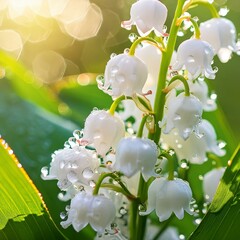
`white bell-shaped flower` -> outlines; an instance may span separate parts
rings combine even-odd
[[[224,174],[225,168],[216,168],[205,174],[203,178],[203,189],[205,198],[208,202],[212,202],[213,198],[219,183],[221,178],[222,178],[223,174]]]
[[[188,81],[190,90],[191,93],[199,99],[202,104],[203,110],[206,111],[212,111],[216,110],[217,107],[215,99],[213,99],[209,98],[208,93],[208,87],[205,81],[198,81],[192,82],[194,81]]]
[[[163,132],[166,134],[170,132],[173,128],[177,128],[180,136],[184,139],[186,140],[193,131],[198,131],[198,126],[201,120],[202,112],[202,105],[200,101],[194,96],[193,95],[187,96],[185,96],[183,92],[176,97],[171,97],[168,102],[167,107],[167,111],[165,119],[166,119],[166,124],[164,128],[163,127]]]
[[[198,129],[199,133],[191,133],[187,140],[183,140],[176,130],[173,130],[170,134],[162,135],[162,142],[167,145],[174,149],[177,156],[179,160],[185,159],[191,163],[196,164],[201,164],[207,161],[207,152],[211,152],[219,156],[223,156],[226,152],[218,146],[217,141],[217,137],[214,129],[210,122],[204,119],[200,123]]]
[[[97,153],[103,156],[109,151],[111,147],[114,148],[122,137],[124,137],[125,133],[125,127],[123,121],[115,114],[116,115],[111,115],[108,111],[100,110],[93,110],[89,116],[87,118],[85,122],[83,137],[84,140],[93,145],[96,149]]]
[[[84,192],[80,192],[71,200],[70,209],[68,212],[68,220],[61,222],[62,228],[66,228],[71,225],[72,225],[74,229],[78,232],[80,231],[89,224],[95,231],[99,233],[103,233],[107,226],[114,220],[116,213],[115,207],[112,201],[104,196],[100,195],[95,196],[88,194]]]
[[[126,29],[130,30],[132,25],[136,25],[138,32],[141,36],[145,36],[149,34],[153,29],[156,35],[162,35],[164,34],[164,30],[163,30],[167,15],[168,10],[167,10],[166,6],[159,1],[157,0],[140,0],[138,1],[132,5],[130,12],[130,16],[131,16],[130,20],[122,22],[122,27],[126,28]]]
[[[190,207],[190,202],[192,198],[192,192],[189,184],[181,179],[177,178],[173,180],[169,180],[163,177],[154,180],[149,187],[148,192],[148,206],[146,212],[140,212],[141,215],[145,215],[149,214],[154,210],[155,210],[160,222],[167,220],[173,212],[178,219],[183,219],[184,215],[184,210],[190,214],[191,214]]]
[[[83,147],[77,146],[73,148],[67,148],[56,151],[54,153],[52,156],[52,160],[49,171],[48,175],[42,176],[44,180],[58,179],[58,187],[62,190],[67,190],[71,185],[78,184],[83,184],[88,186],[90,181],[95,179],[97,177],[96,170],[99,166],[99,162],[93,153],[93,152],[88,150]]]
[[[125,176],[130,177],[134,175],[139,171],[141,171],[146,182],[151,176],[155,176],[154,167],[156,163],[158,155],[158,151],[157,146],[154,142],[148,139],[144,139],[132,137],[128,137],[130,138],[125,138],[120,141],[117,147],[116,152],[116,161],[114,167],[117,171],[121,171]]]
[[[214,55],[213,49],[212,48],[210,44],[204,41],[197,39],[190,39],[181,43],[178,48],[177,53],[177,60],[176,64],[173,65],[173,69],[176,70],[186,69],[189,73],[189,78],[191,79],[195,79],[201,74],[210,79],[214,79],[215,77],[215,72],[212,68],[211,65]]]
[[[102,86],[99,85],[99,88],[114,98],[121,96],[121,95],[130,96],[130,97],[136,93],[142,94],[142,89],[147,79],[148,71],[146,66],[141,60],[134,56],[131,56],[127,54],[119,54],[109,60],[106,66],[104,77],[104,82]]]
[[[231,58],[232,51],[236,51],[236,30],[234,24],[229,20],[225,18],[213,18],[205,22],[201,23],[200,27],[201,35],[201,39],[207,42],[211,45],[213,49],[215,54],[217,54],[221,62],[225,63],[226,62]]]

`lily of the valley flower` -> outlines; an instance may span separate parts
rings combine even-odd
[[[106,66],[104,77],[104,82],[102,86],[99,86],[102,90],[110,95],[114,98],[118,97],[122,95],[131,96],[136,93],[142,94],[142,89],[147,79],[148,72],[146,67],[144,63],[135,56],[131,56],[127,54],[119,54],[109,60]]]
[[[208,97],[208,87],[205,81],[195,81],[197,82],[188,81],[190,89],[190,92],[199,99],[202,104],[203,110],[206,111],[212,111],[216,110],[217,106],[215,100]]]
[[[111,147],[114,148],[122,137],[124,137],[125,133],[125,127],[123,121],[116,115],[111,115],[108,111],[100,110],[93,110],[89,116],[87,118],[85,122],[83,137],[84,140],[93,145],[96,149],[97,153],[103,156],[108,152]]]
[[[158,155],[157,145],[152,141],[148,139],[144,139],[131,137],[132,138],[125,138],[120,141],[117,147],[116,152],[116,161],[114,167],[117,170],[122,172],[126,177],[131,177],[139,171],[141,171],[146,182],[151,176],[156,175],[154,171],[154,167],[156,163]]]
[[[206,42],[198,39],[190,39],[181,43],[178,48],[177,55],[177,61],[175,65],[174,64],[173,69],[177,70],[181,70],[184,67],[189,73],[189,78],[192,79],[196,79],[200,74],[204,75],[208,78],[210,79],[214,79],[215,77],[215,72],[212,68],[211,65],[212,59],[213,61],[214,54],[213,50],[209,43]]]
[[[160,2],[161,1],[155,0],[140,0],[138,1],[132,5],[130,12],[130,16],[131,16],[130,20],[122,22],[122,27],[123,27],[129,30],[129,28],[130,30],[132,25],[136,25],[138,32],[141,36],[145,36],[149,34],[153,29],[156,35],[159,35],[164,34],[163,30],[164,24],[166,20],[168,11],[165,5]]]
[[[71,200],[70,209],[68,212],[68,220],[61,222],[62,227],[66,228],[71,225],[72,225],[74,229],[78,232],[80,231],[89,224],[95,231],[99,233],[103,233],[107,226],[114,220],[116,212],[113,202],[109,199],[104,196],[99,195],[95,196],[88,194],[84,192],[80,192]]]
[[[203,119],[200,123],[198,128],[199,134],[191,133],[187,140],[183,140],[176,130],[174,130],[169,134],[162,136],[162,141],[166,144],[173,148],[179,160],[185,159],[191,163],[196,164],[201,164],[207,160],[207,155],[206,157],[207,152],[211,152],[218,156],[223,156],[226,152],[218,146],[217,141],[217,137],[215,131],[213,127],[207,120]]]
[[[225,18],[214,18],[202,23],[201,23],[200,27],[201,35],[201,39],[208,42],[213,48],[215,54],[217,54],[220,60],[220,61],[224,63],[228,61],[231,57],[232,52],[236,50],[236,30],[234,24],[229,20]]]
[[[180,136],[184,139],[186,140],[190,135],[193,131],[197,131],[201,118],[202,114],[202,105],[200,101],[194,96],[193,95],[187,96],[185,96],[183,92],[176,97],[171,97],[168,102],[167,107],[167,111],[165,119],[166,120],[166,124],[162,131],[166,134],[168,134],[173,128],[177,128]]]
[[[205,174],[203,178],[203,187],[205,198],[208,202],[210,202],[212,201],[217,188],[221,178],[222,178],[223,174],[224,174],[225,168],[216,168]]]
[[[77,146],[71,149],[69,148],[62,149],[55,152],[52,157],[52,161],[50,167],[48,176],[42,177],[46,180],[57,179],[58,181],[58,187],[62,190],[66,190],[72,185],[80,183],[81,184],[89,185],[89,181],[93,180],[97,176],[95,172],[96,168],[99,166],[99,162],[97,158],[91,153],[93,152],[88,150],[83,147]]]
[[[163,177],[154,180],[151,184],[148,190],[148,206],[146,212],[140,212],[141,215],[145,215],[149,214],[154,210],[155,210],[160,222],[167,220],[171,215],[173,213],[176,215],[178,219],[183,219],[184,215],[184,210],[191,214],[189,206],[190,202],[192,198],[192,192],[189,184],[181,179],[177,178],[173,180],[169,180]]]

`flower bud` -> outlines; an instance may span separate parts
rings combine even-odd
[[[78,232],[82,230],[89,223],[94,230],[99,233],[103,233],[106,227],[114,220],[116,212],[113,202],[109,199],[103,196],[98,195],[96,196],[91,195],[84,192],[80,192],[71,200],[70,209],[68,213],[68,220],[61,222],[62,228],[66,228],[72,224],[73,228]]]
[[[154,167],[157,160],[158,155],[157,146],[152,140],[146,139],[137,138],[131,137],[133,138],[125,138],[120,141],[117,147],[116,152],[116,161],[114,167],[117,171],[121,171],[126,177],[131,177],[139,171],[141,171],[146,182],[151,176],[156,175],[154,171]]]
[[[148,206],[146,212],[140,212],[140,215],[145,215],[149,214],[154,210],[155,210],[160,222],[167,220],[173,212],[178,219],[183,219],[184,215],[184,210],[191,214],[190,207],[189,209],[190,202],[192,198],[192,192],[189,184],[181,179],[177,178],[173,180],[169,180],[163,177],[154,180],[149,187],[148,192]]]
[[[93,110],[90,115],[86,119],[84,128],[83,139],[87,141],[89,144],[93,144],[93,145],[96,149],[97,153],[103,156],[109,151],[111,147],[114,148],[122,137],[124,137],[125,133],[125,127],[123,121],[116,115],[112,116],[109,112],[102,110]]]
[[[115,98],[123,95],[132,97],[131,96],[136,93],[142,94],[142,89],[147,79],[148,73],[146,65],[140,60],[137,57],[126,54],[120,54],[110,59],[106,66],[104,77],[104,82],[102,86],[99,86],[103,91]]]
[[[141,36],[145,36],[149,34],[153,29],[155,33],[158,36],[165,33],[163,31],[164,24],[166,20],[168,11],[165,5],[160,2],[161,1],[155,0],[140,0],[138,1],[132,5],[130,12],[130,16],[131,16],[130,20],[122,22],[122,27],[126,28],[126,29],[130,30],[132,25],[136,25],[138,32]]]
[[[202,114],[202,106],[200,102],[194,95],[186,96],[182,93],[175,97],[170,98],[167,107],[166,125],[163,131],[166,134],[170,132],[173,128],[177,128],[180,136],[185,140],[189,137],[189,136],[194,130],[196,131],[200,122]]]
[[[231,58],[232,51],[236,51],[236,30],[234,24],[229,20],[225,18],[213,18],[205,22],[201,23],[200,27],[201,35],[201,39],[207,42],[211,45],[213,49],[215,54],[217,54],[221,62],[225,63],[226,62]]]
[[[183,68],[184,67],[189,73],[189,78],[191,79],[195,79],[201,74],[210,79],[214,79],[215,77],[215,72],[212,68],[211,65],[212,59],[213,61],[214,54],[213,50],[209,43],[206,42],[201,40],[195,39],[190,39],[181,43],[178,48],[177,55],[177,61],[175,65],[173,67],[174,70],[179,70]]]

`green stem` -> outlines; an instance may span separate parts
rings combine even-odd
[[[208,153],[207,156],[208,158],[214,160],[216,164],[216,168],[222,168],[223,166],[220,158],[215,155],[211,153]]]
[[[219,14],[216,9],[213,5],[214,4],[212,4],[207,1],[193,1],[191,2],[184,7],[183,12],[183,13],[189,9],[189,8],[193,8],[199,5],[201,5],[208,8],[210,10],[211,14],[214,18],[218,18],[220,17]]]
[[[111,115],[115,115],[114,114],[118,105],[122,100],[126,99],[127,98],[123,95],[124,96],[121,96],[114,100],[114,101],[111,106],[109,110],[109,112]]]
[[[172,90],[171,86],[170,85],[174,82],[178,80],[182,82],[184,84],[185,92],[185,96],[190,96],[190,91],[188,83],[186,79],[181,75],[177,75],[173,77],[170,81],[167,88],[163,89],[163,92],[167,93],[171,90]]]
[[[174,160],[173,158],[169,153],[165,152],[166,153],[162,153],[161,156],[165,156],[163,157],[167,158],[168,162],[168,180],[173,180],[174,178],[174,171],[175,169]]]
[[[177,19],[181,16],[182,12],[182,8],[184,4],[185,0],[178,0],[178,2],[175,13],[174,17],[170,30],[166,52],[162,52],[162,59],[160,69],[158,82],[156,95],[154,105],[154,110],[156,117],[156,129],[155,134],[150,134],[149,137],[154,140],[157,145],[158,143],[160,138],[161,132],[161,130],[159,126],[158,127],[158,122],[162,120],[163,116],[163,112],[165,100],[165,96],[166,94],[161,91],[165,88],[168,70],[173,52],[175,47],[177,37],[177,33],[179,28],[180,27],[175,24],[177,23]]]
[[[148,116],[149,115],[144,115],[141,121],[139,128],[138,127],[137,137],[140,138],[142,137],[143,133],[144,126],[146,122],[146,120]]]
[[[131,46],[129,51],[129,55],[132,56],[135,54],[135,50],[138,45],[139,44],[143,41],[148,41],[148,42],[153,44],[154,46],[159,47],[158,42],[152,38],[148,37],[142,37],[140,38],[139,38],[135,41],[134,42]]]

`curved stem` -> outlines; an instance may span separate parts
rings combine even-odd
[[[213,5],[214,4],[212,4],[207,1],[190,1],[189,4],[185,5],[184,10],[183,8],[183,13],[187,11],[188,9],[196,7],[199,5],[205,6],[206,7],[210,10],[211,14],[214,18],[218,18],[220,17],[219,14],[216,9]]]
[[[180,26],[184,20],[190,21],[192,25],[194,28],[194,36],[196,39],[200,39],[200,35],[201,35],[199,27],[197,23],[194,19],[189,16],[182,16],[184,17],[180,17],[177,21],[177,25]]]
[[[163,92],[167,93],[171,90],[172,90],[171,86],[170,85],[174,82],[178,80],[182,82],[184,86],[185,90],[185,96],[190,96],[190,91],[189,86],[187,81],[184,77],[180,75],[177,75],[173,77],[170,81],[168,85],[169,86],[164,89],[163,88]]]
[[[127,97],[123,96],[125,95],[121,96],[114,100],[114,101],[111,106],[109,110],[109,112],[111,115],[115,115],[114,114],[119,103]]]
[[[144,41],[146,41],[152,44],[157,47],[162,51],[163,51],[163,48],[159,48],[161,47],[159,46],[157,41],[152,38],[148,37],[143,37],[139,38],[134,42],[130,48],[129,53],[129,55],[133,56],[135,54],[135,50],[138,45],[139,44]]]
[[[142,137],[143,133],[144,126],[146,122],[146,120],[148,116],[149,115],[144,115],[140,124],[139,129],[138,127],[137,137],[140,138]]]

